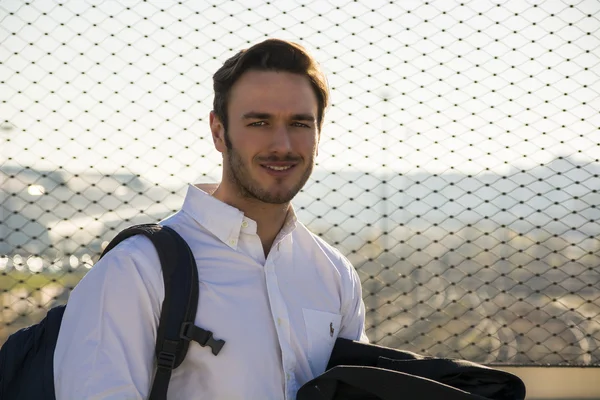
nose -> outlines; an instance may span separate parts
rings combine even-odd
[[[292,144],[289,130],[286,125],[277,125],[273,130],[272,139],[270,148],[271,152],[276,153],[286,154],[290,152],[292,148]]]

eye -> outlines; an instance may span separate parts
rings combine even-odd
[[[249,124],[248,125],[248,126],[255,127],[262,126],[266,125],[266,122],[264,121],[255,121],[257,122],[253,122]]]
[[[306,128],[310,128],[310,126],[306,124],[299,122],[294,122],[293,121],[292,126]]]

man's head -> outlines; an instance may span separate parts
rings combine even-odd
[[[328,93],[325,79],[316,63],[300,45],[278,40],[267,40],[237,54],[228,60],[214,75],[215,101],[210,123],[215,146],[223,155],[223,177],[219,195],[232,204],[247,200],[273,204],[287,204],[305,184],[313,169],[325,109],[328,103]]]

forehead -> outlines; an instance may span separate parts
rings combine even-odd
[[[255,71],[251,70],[242,74],[232,87],[229,98],[228,109],[231,116],[251,110],[276,114],[283,114],[312,113],[316,116],[318,105],[317,99],[309,79],[304,75],[286,72],[270,71]]]

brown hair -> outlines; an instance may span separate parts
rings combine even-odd
[[[318,106],[317,124],[320,132],[322,126],[324,111],[328,105],[329,93],[326,79],[318,64],[305,48],[298,44],[278,39],[268,39],[247,49],[243,49],[227,60],[223,65],[213,76],[214,99],[213,110],[227,132],[227,107],[231,88],[244,72],[251,70],[290,72],[305,75],[309,80],[317,98]]]

